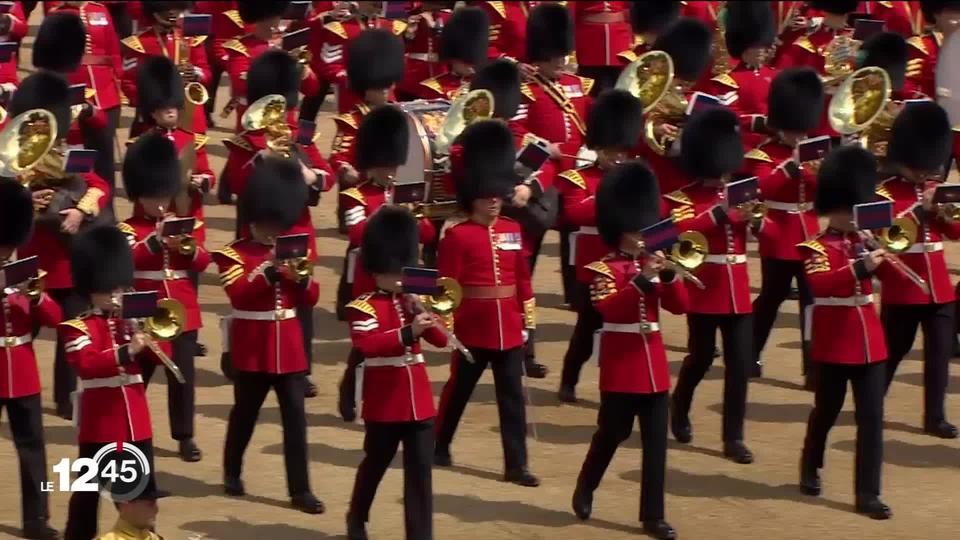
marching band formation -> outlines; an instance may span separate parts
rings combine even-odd
[[[293,507],[312,515],[326,511],[310,486],[305,399],[318,395],[311,374],[314,308],[321,294],[337,295],[337,312],[352,339],[336,405],[344,421],[365,420],[364,453],[345,520],[349,540],[364,540],[376,489],[402,442],[406,539],[433,539],[431,469],[453,465],[454,434],[478,380],[488,366],[493,371],[506,482],[535,488],[541,482],[530,468],[523,378],[548,375],[535,354],[537,309],[531,279],[546,231],[560,231],[564,297],[578,316],[563,361],[557,398],[574,404],[581,367],[597,357],[601,400],[596,431],[571,494],[574,514],[586,521],[606,468],[638,418],[643,450],[640,521],[652,538],[676,538],[663,505],[668,429],[680,444],[692,442],[691,402],[716,356],[723,359],[722,455],[741,465],[753,462],[745,430],[749,380],[762,375],[765,346],[783,301],[800,300],[804,386],[815,395],[799,462],[799,489],[819,496],[826,439],[852,386],[856,409],[855,508],[875,520],[893,515],[880,498],[884,396],[919,327],[923,331],[924,432],[954,440],[959,430],[944,415],[949,361],[957,345],[957,296],[945,262],[944,241],[960,238],[960,185],[945,183],[960,154],[960,2],[717,2],[384,2],[148,1],[136,2],[45,1],[29,77],[17,80],[18,45],[36,2],[8,2],[0,17],[0,83],[4,102],[0,140],[0,305],[0,407],[6,408],[20,463],[24,538],[60,538],[49,522],[39,372],[32,344],[40,326],[57,328],[53,394],[58,416],[74,420],[80,457],[92,457],[107,443],[132,444],[153,462],[152,428],[145,389],[158,368],[168,370],[168,415],[181,460],[195,463],[204,456],[194,440],[195,358],[208,352],[200,342],[199,275],[214,263],[232,310],[223,320],[222,370],[235,387],[223,454],[223,491],[243,497],[243,458],[265,398],[272,389],[280,405],[288,493]],[[336,187],[339,228],[349,240],[337,291],[321,290],[313,276],[317,247],[310,209]],[[117,498],[118,526],[102,538],[155,538],[156,498],[163,496],[152,476],[134,500]],[[659,320],[661,307],[688,320],[687,350],[673,392]],[[236,208],[236,241],[215,250],[205,242],[204,202],[213,195]],[[70,499],[65,538],[97,538],[98,492],[76,492]],[[116,215],[115,131],[124,105],[136,111],[119,177],[133,214]],[[210,170],[208,128],[233,113],[237,119],[223,171]],[[450,375],[435,406],[422,343],[451,351]],[[332,92],[339,113],[328,158],[317,147],[317,111]],[[758,241],[762,280],[759,295],[752,299],[746,262],[749,238]],[[226,109],[214,111],[215,92],[226,73],[231,93]]]

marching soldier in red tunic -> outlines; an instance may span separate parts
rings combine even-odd
[[[772,1],[777,23],[777,37],[771,62],[771,66],[778,66],[783,52],[789,49],[794,41],[816,28],[817,23],[813,17],[820,17],[819,11],[812,6],[812,2],[795,0],[789,1]]]
[[[681,2],[676,1],[644,0],[630,2],[630,21],[633,34],[633,40],[630,47],[618,53],[618,57],[621,63],[625,65],[634,61],[644,53],[649,52],[663,30],[672,24],[680,16]]]
[[[924,405],[923,424],[925,432],[948,440],[958,436],[957,428],[946,420],[944,404],[949,374],[949,360],[953,350],[955,291],[952,287],[943,249],[943,238],[956,239],[960,236],[960,224],[943,213],[932,198],[938,184],[932,179],[939,175],[951,151],[953,133],[945,111],[933,101],[910,105],[899,114],[893,126],[885,167],[897,174],[882,182],[878,191],[883,197],[893,201],[895,216],[913,222],[918,231],[917,242],[901,255],[902,262],[928,281],[929,294],[901,275],[882,289],[882,320],[889,351],[886,380],[888,389],[899,364],[912,347],[918,326],[922,326],[924,337]]]
[[[505,481],[531,487],[539,485],[539,479],[528,470],[523,379],[524,336],[526,331],[535,327],[535,301],[531,287],[529,269],[522,255],[521,232],[518,223],[499,215],[504,197],[514,189],[515,154],[512,134],[503,123],[491,120],[472,123],[460,136],[463,149],[463,177],[458,183],[458,200],[462,208],[471,217],[447,228],[441,239],[438,255],[438,269],[441,276],[453,278],[463,286],[463,301],[455,313],[453,329],[459,339],[472,352],[472,362],[459,353],[453,355],[450,377],[441,395],[434,462],[438,466],[451,466],[450,446],[460,419],[478,380],[488,364],[493,369],[505,464]]]
[[[448,69],[431,78],[421,81],[416,96],[423,99],[443,99],[454,100],[468,90],[469,82],[476,69],[486,63],[487,56],[489,19],[483,9],[472,7],[465,7],[457,10],[446,25],[440,37],[439,59],[447,64]]]
[[[665,268],[663,254],[645,251],[642,230],[657,223],[661,214],[659,189],[651,171],[638,161],[618,166],[605,174],[597,192],[598,226],[604,242],[612,251],[601,259],[588,264],[585,269],[593,275],[590,285],[590,299],[602,318],[600,341],[600,381],[601,401],[597,429],[580,472],[572,503],[575,514],[584,521],[591,516],[593,495],[618,447],[630,437],[634,421],[638,418],[642,438],[643,454],[640,519],[644,530],[654,538],[668,540],[676,537],[676,532],[664,519],[664,479],[666,471],[670,373],[658,320],[660,306],[675,314],[684,314],[689,306],[689,295],[678,274]]]
[[[530,1],[478,1],[477,5],[487,12],[490,21],[489,50],[489,59],[506,56],[518,61],[526,61],[527,55],[526,47],[527,43],[526,36]]]
[[[163,236],[162,231],[174,198],[182,188],[175,144],[157,131],[140,136],[128,149],[123,166],[123,180],[126,193],[134,205],[133,216],[119,225],[120,230],[129,237],[132,245],[135,268],[135,286],[138,291],[156,291],[160,298],[172,298],[185,307],[186,318],[182,323],[182,333],[169,344],[167,353],[183,374],[185,381],[181,383],[168,377],[167,384],[168,409],[172,439],[178,441],[180,459],[190,462],[200,461],[202,455],[194,440],[195,367],[194,362],[201,319],[196,286],[191,282],[190,273],[200,273],[210,264],[210,257],[200,242],[194,241],[192,253],[185,253],[183,242],[193,237]],[[143,366],[145,383],[149,384],[156,367],[152,364]]]
[[[924,20],[920,2],[914,1],[869,1],[864,3],[866,8],[865,12],[875,19],[883,20],[886,30],[897,33],[906,39],[923,34]]]
[[[720,331],[723,339],[724,371],[723,428],[724,455],[736,463],[751,464],[754,456],[744,442],[744,433],[749,365],[753,360],[751,349],[752,334],[750,292],[746,256],[746,235],[748,227],[754,225],[750,220],[749,209],[730,207],[724,200],[724,185],[741,166],[744,154],[736,115],[726,108],[709,108],[694,115],[685,125],[680,142],[683,167],[694,181],[686,187],[665,195],[673,218],[681,230],[698,232],[706,239],[705,263],[695,271],[704,288],[690,286],[691,308],[687,316],[689,355],[684,359],[673,396],[670,428],[678,442],[689,443],[693,437],[689,414],[694,392],[713,362],[716,333]]]
[[[921,1],[924,18],[930,26],[921,33],[906,40],[910,46],[907,77],[908,81],[908,89],[918,91],[927,96],[936,96],[936,88],[935,75],[940,50],[945,40],[957,27],[956,23],[960,18],[960,1]]]
[[[815,239],[801,244],[805,257],[805,272],[814,297],[811,331],[811,356],[817,371],[815,403],[809,417],[800,466],[800,490],[807,495],[818,496],[821,491],[819,470],[823,465],[827,437],[843,406],[849,381],[853,388],[857,429],[855,476],[856,511],[875,519],[891,518],[891,509],[879,499],[883,446],[883,406],[887,348],[880,319],[873,304],[873,275],[879,277],[886,288],[896,272],[883,249],[867,250],[853,220],[853,206],[874,201],[877,178],[877,162],[871,154],[858,146],[843,146],[829,154],[819,169],[815,205],[818,214],[829,219],[829,227]]]
[[[42,292],[34,298],[20,283],[6,283],[0,269],[0,329],[0,409],[6,409],[10,427],[20,466],[22,525],[22,533],[25,538],[48,540],[59,538],[58,532],[49,526],[48,495],[40,489],[47,482],[47,468],[42,417],[41,390],[37,361],[32,343],[33,328],[37,326],[55,327],[62,320],[62,310],[49,296]],[[0,266],[17,261],[16,250],[28,239],[32,229],[33,205],[30,193],[14,180],[4,179],[0,181]]]
[[[152,25],[136,34],[122,40],[123,76],[121,83],[124,93],[132,106],[137,107],[137,69],[149,56],[163,56],[172,60],[180,72],[185,82],[197,82],[204,85],[209,84],[211,76],[204,43],[208,36],[185,37],[178,23],[179,18],[189,7],[190,2],[149,0],[143,2],[144,15],[152,20]],[[205,134],[207,130],[205,111],[202,104],[196,104],[192,117],[191,132]],[[135,121],[131,128],[131,136],[137,136],[146,128],[141,121]]]
[[[251,31],[252,27],[244,22],[239,13],[236,0],[225,1],[195,1],[191,13],[211,15],[211,38],[205,42],[209,62],[211,69],[211,78],[207,86],[209,99],[206,105],[207,121],[208,125],[213,125],[212,118],[217,93],[222,75],[228,72],[228,54],[224,46],[226,42],[239,38]]]
[[[4,42],[17,42],[17,51],[12,54],[4,61],[0,62],[0,97],[5,101],[16,90],[18,79],[17,69],[18,65],[22,40],[28,33],[29,27],[27,20],[28,16],[24,14],[22,2],[14,2],[6,13],[0,14],[0,34]]]
[[[421,81],[437,76],[445,70],[439,55],[441,36],[452,15],[454,2],[445,1],[419,2],[420,5],[408,20],[408,24],[403,35],[406,46],[406,63],[403,81],[398,84],[396,90],[399,101],[413,100],[419,91]],[[485,59],[488,53],[484,50]],[[483,39],[488,41],[489,35]]]
[[[239,204],[242,213],[249,224],[249,233],[213,255],[233,311],[227,323],[228,334],[225,338],[231,351],[235,402],[230,412],[224,450],[224,488],[229,496],[243,496],[245,491],[241,476],[243,456],[254,430],[260,409],[268,392],[274,389],[282,414],[284,457],[289,496],[295,508],[310,514],[322,513],[325,505],[311,493],[307,460],[307,436],[304,400],[308,360],[304,351],[301,326],[296,320],[299,306],[315,306],[320,290],[311,276],[301,280],[283,261],[274,260],[276,238],[292,228],[300,218],[307,203],[308,191],[300,166],[294,161],[268,157],[255,166]]]
[[[91,308],[76,318],[61,323],[58,332],[65,345],[68,360],[79,376],[76,397],[75,423],[78,430],[79,458],[91,458],[106,444],[113,443],[134,445],[146,456],[150,469],[154,470],[151,420],[145,391],[141,362],[158,361],[147,346],[148,337],[132,328],[121,316],[118,306],[120,295],[134,285],[134,263],[127,236],[113,226],[97,226],[77,236],[71,247],[71,267],[75,291]],[[95,492],[74,492],[70,498],[65,537],[69,539],[91,540],[96,536],[100,493]]]
[[[796,146],[818,127],[824,102],[822,85],[819,76],[810,68],[790,68],[780,73],[773,81],[768,98],[767,129],[772,135],[746,154],[746,171],[758,178],[760,190],[768,211],[769,228],[762,231],[758,238],[762,277],[760,293],[753,302],[754,319],[753,352],[756,358],[755,377],[761,374],[761,356],[782,304],[789,297],[791,284],[796,280],[799,291],[801,321],[805,320],[807,307],[812,301],[803,270],[803,254],[796,246],[819,234],[819,225],[812,205],[816,189],[816,170],[820,160],[799,163]],[[808,373],[808,359],[804,353],[803,372]]]
[[[40,268],[46,272],[45,284],[49,294],[63,309],[65,317],[74,317],[84,309],[84,302],[74,294],[68,247],[73,238],[81,229],[106,218],[103,214],[109,203],[111,190],[108,183],[92,172],[75,176],[64,173],[63,178],[49,178],[44,174],[30,183],[38,213],[35,220],[36,226],[30,239],[18,252],[21,257],[38,256]],[[59,125],[69,125],[71,119],[69,88],[65,79],[51,72],[42,71],[25,78],[10,103],[8,113],[11,118],[33,109],[46,109],[54,115]],[[62,338],[58,342],[54,366],[54,396],[58,416],[68,419],[73,416],[70,395],[75,386],[75,377],[64,355]],[[63,151],[65,133],[58,133],[55,146]],[[59,201],[54,209],[50,205],[53,200]]]
[[[575,29],[576,57],[578,65],[578,74],[588,77],[596,81],[591,95],[596,96],[603,90],[614,86],[621,70],[621,65],[616,54],[630,48],[633,41],[628,12],[629,2],[619,1],[607,2],[585,1],[571,2],[569,8],[572,13]]]
[[[362,365],[364,438],[365,456],[358,469],[347,517],[347,540],[367,540],[365,527],[378,486],[402,441],[404,456],[404,485],[405,539],[432,540],[432,459],[434,443],[434,418],[436,414],[430,382],[420,345],[421,338],[439,348],[447,347],[447,336],[436,327],[440,323],[428,312],[419,311],[399,286],[402,268],[416,266],[419,258],[418,222],[407,209],[388,205],[371,217],[364,232],[361,256],[361,266],[376,281],[376,290],[357,298],[348,305],[351,337],[354,346],[365,358]]]
[[[556,184],[562,198],[563,221],[566,225],[579,228],[571,234],[572,260],[562,262],[574,266],[577,282],[573,305],[577,311],[577,319],[563,362],[563,370],[558,397],[562,402],[576,402],[575,390],[582,366],[593,353],[594,334],[603,324],[602,317],[590,301],[590,287],[595,275],[586,266],[601,259],[610,250],[601,237],[597,228],[598,214],[596,195],[603,176],[619,164],[627,160],[638,141],[643,127],[642,106],[638,99],[625,90],[612,90],[601,95],[594,103],[589,113],[586,137],[586,146],[597,153],[597,161],[587,166],[562,172],[557,177]]]

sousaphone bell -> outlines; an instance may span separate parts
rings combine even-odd
[[[437,134],[434,144],[435,153],[442,155],[449,155],[449,147],[456,138],[463,132],[466,127],[475,122],[492,118],[495,108],[494,94],[485,89],[475,89],[457,98],[452,104]]]
[[[291,130],[286,118],[287,106],[285,97],[278,94],[271,94],[258,99],[247,108],[241,120],[242,129],[249,131],[265,129],[266,146],[272,151],[285,157],[290,157],[291,137]]]

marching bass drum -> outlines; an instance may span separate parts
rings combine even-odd
[[[936,94],[937,103],[945,109],[956,134],[956,137],[960,137],[960,32],[954,32],[946,41],[941,48],[935,74]]]
[[[409,145],[406,163],[397,169],[396,184],[407,184],[423,182],[426,188],[425,201],[447,200],[452,198],[442,186],[440,170],[435,166],[434,142],[451,105],[449,100],[419,100],[398,104],[399,108],[407,114]]]

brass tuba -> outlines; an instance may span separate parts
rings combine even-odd
[[[621,73],[615,85],[617,89],[628,91],[642,102],[644,114],[650,112],[667,93],[671,87],[674,77],[673,60],[665,51],[651,51],[642,55],[626,67]]]
[[[286,158],[290,157],[291,139],[292,133],[286,118],[287,106],[285,97],[278,94],[271,94],[258,99],[247,108],[241,120],[242,129],[250,131],[265,129],[266,146],[272,151]]]
[[[45,109],[32,109],[18,115],[10,121],[0,134],[0,168],[6,176],[18,176],[23,184],[29,187],[35,177],[33,170],[39,167],[45,172],[57,164],[51,162],[54,147],[57,141],[58,128],[55,116]]]
[[[485,89],[475,89],[457,98],[452,104],[437,134],[435,141],[435,150],[437,154],[445,155],[449,153],[449,147],[465,128],[475,121],[484,120],[492,118],[495,108],[494,94]]]
[[[882,230],[878,235],[878,239],[883,247],[888,251],[895,254],[903,253],[909,249],[918,239],[918,228],[915,222],[906,217],[897,217],[891,226]]]
[[[865,67],[856,71],[844,80],[831,98],[828,109],[829,123],[834,130],[843,135],[862,133],[880,118],[888,108],[892,87],[889,75],[880,67]]]

